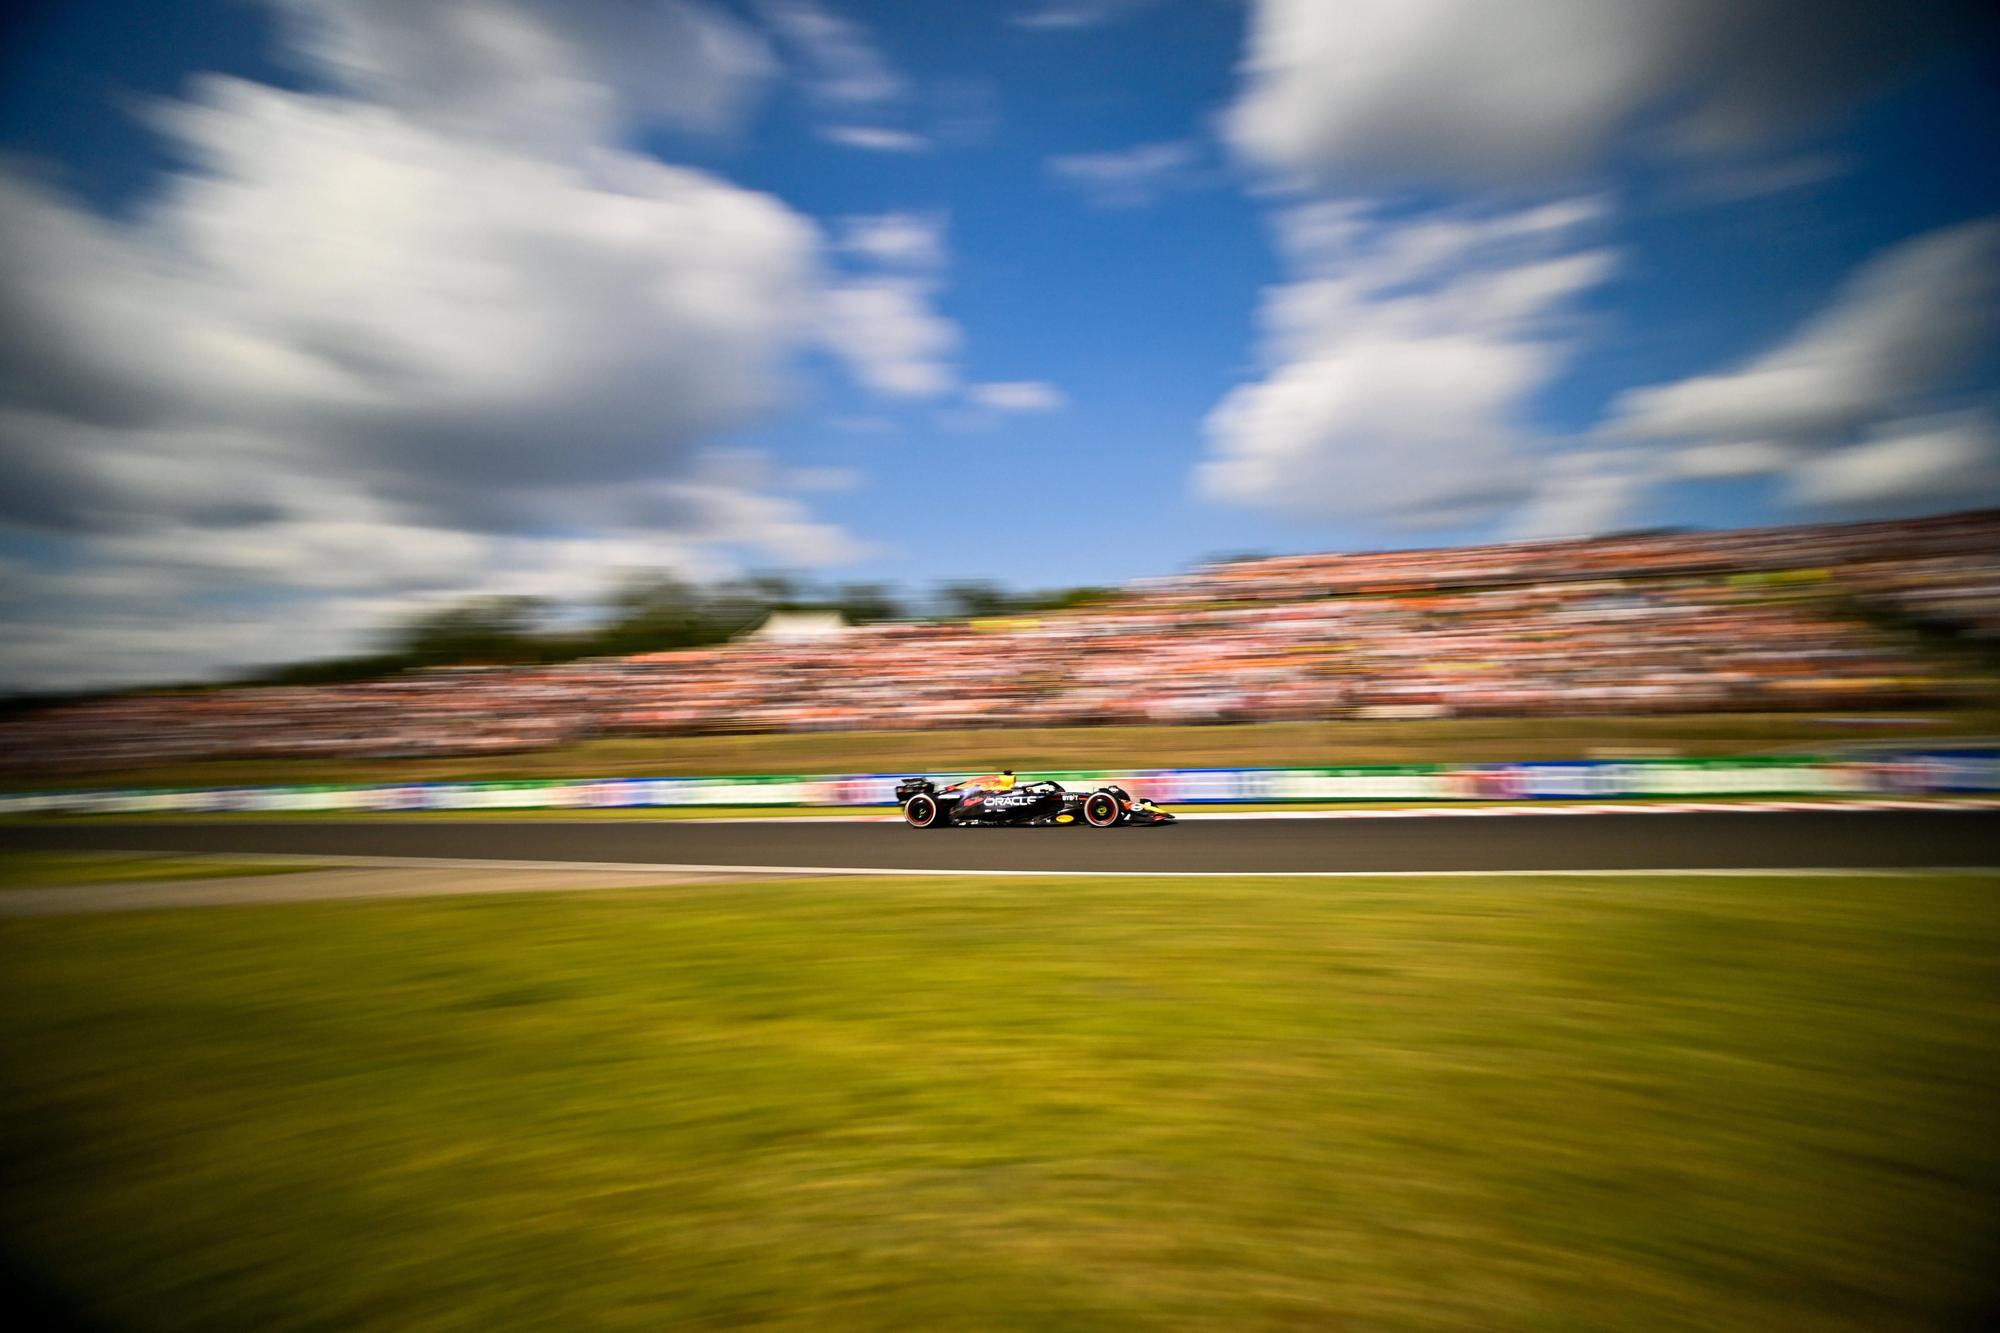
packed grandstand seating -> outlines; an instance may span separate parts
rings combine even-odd
[[[1948,703],[1991,690],[1976,652],[1938,650],[1940,635],[2000,647],[2000,511],[1903,521],[1510,544],[1438,550],[1239,559],[1135,584],[1090,608],[989,622],[881,623],[806,642],[741,641],[721,647],[521,668],[432,668],[358,684],[141,693],[33,711],[0,724],[0,750],[13,766],[47,770],[224,757],[319,755],[388,757],[521,751],[591,736],[1391,717],[1821,709]]]

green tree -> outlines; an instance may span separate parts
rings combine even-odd
[[[549,608],[541,599],[521,596],[491,596],[472,599],[413,617],[394,632],[394,648],[417,664],[442,665],[510,663],[538,659],[543,656],[539,635]]]
[[[996,584],[986,581],[955,581],[942,584],[937,590],[936,599],[949,618],[970,619],[1007,615],[1016,609],[1015,600]]]
[[[713,642],[703,596],[668,574],[648,574],[629,578],[606,598],[606,616],[590,647],[593,655],[624,655],[689,647]]]
[[[853,583],[840,586],[831,602],[851,624],[864,624],[900,618],[906,613],[890,588],[885,585],[870,583]]]

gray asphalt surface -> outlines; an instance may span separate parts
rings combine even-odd
[[[2000,818],[1986,811],[1826,811],[1351,820],[1190,818],[1172,827],[1128,829],[957,829],[919,832],[898,824],[772,820],[739,823],[487,821],[163,823],[87,822],[0,826],[0,850],[142,851],[287,854],[817,868],[1074,871],[1251,872],[2000,867]]]

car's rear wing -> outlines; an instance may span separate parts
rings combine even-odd
[[[907,801],[911,796],[921,793],[935,796],[937,789],[936,783],[929,778],[916,777],[900,781],[895,790],[895,798],[899,804]]]

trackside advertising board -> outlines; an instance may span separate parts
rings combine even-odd
[[[1579,799],[1668,797],[1881,795],[2000,792],[2000,750],[1880,754],[1863,760],[1800,757],[1539,762],[1262,769],[1180,769],[1040,774],[1082,791],[1111,781],[1162,804]],[[48,814],[300,813],[632,809],[692,807],[893,806],[898,774],[588,779],[530,781],[73,791],[0,794],[0,816]]]

